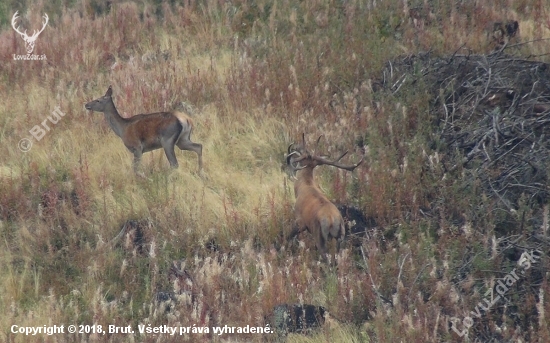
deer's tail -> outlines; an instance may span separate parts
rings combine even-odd
[[[186,140],[190,140],[190,138],[193,128],[193,123],[190,117],[184,113],[178,111],[174,111],[173,114],[181,124],[182,128],[181,132],[176,142],[178,142],[183,138]]]

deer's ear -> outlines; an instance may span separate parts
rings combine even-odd
[[[105,95],[106,96],[107,96],[111,97],[112,95],[112,88],[110,85]]]

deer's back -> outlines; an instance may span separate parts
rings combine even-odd
[[[333,222],[341,220],[341,215],[335,205],[326,198],[316,186],[308,186],[307,187],[299,188],[295,205],[295,212],[308,227],[311,226],[318,225],[321,219]]]
[[[138,141],[143,143],[146,146],[154,147],[159,145],[161,138],[179,134],[182,128],[181,124],[176,116],[171,112],[156,112],[158,113],[144,114],[139,114],[127,119],[129,123],[126,129],[125,136],[125,140],[130,144],[136,144]]]

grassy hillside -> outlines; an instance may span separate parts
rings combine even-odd
[[[488,53],[494,48],[491,29],[496,21],[517,19],[521,31],[507,46],[508,53],[549,62],[550,10],[544,1],[495,1],[490,5],[474,2],[422,1],[170,1],[102,2],[91,0],[8,3],[0,6],[0,243],[0,310],[0,342],[98,342],[261,341],[276,336],[257,334],[186,334],[182,336],[137,333],[138,325],[199,327],[265,325],[265,318],[278,303],[301,303],[325,306],[333,319],[310,335],[289,334],[288,342],[550,342],[548,251],[502,299],[476,319],[464,337],[452,330],[451,318],[464,319],[485,296],[485,292],[516,267],[528,233],[547,234],[548,204],[536,208],[518,207],[505,214],[495,210],[495,200],[462,169],[447,171],[440,161],[447,153],[436,137],[437,121],[432,110],[434,96],[422,77],[397,92],[380,88],[384,65],[398,56],[430,50],[433,54]],[[284,241],[294,222],[292,181],[282,169],[286,148],[304,132],[311,143],[322,133],[321,149],[332,156],[349,149],[347,161],[366,160],[352,173],[321,166],[315,172],[320,186],[333,202],[355,207],[377,225],[339,254],[336,268],[321,263],[311,234],[301,234],[298,241]],[[196,124],[192,140],[203,144],[204,172],[198,173],[195,153],[176,151],[180,167],[172,171],[162,149],[144,155],[142,163],[145,179],[133,175],[131,154],[106,123],[102,114],[84,110],[84,103],[102,96],[112,84],[114,101],[122,116],[176,109],[188,111]],[[89,333],[27,336],[11,333],[12,325],[37,327],[56,324],[133,326],[135,334],[99,334]],[[14,60],[13,54],[25,54],[24,41],[8,24],[17,9],[27,33],[39,28],[44,11],[51,20],[36,41],[34,53],[47,56],[45,61]],[[502,228],[503,216],[524,216],[526,227]],[[55,125],[47,120],[57,106],[62,114]],[[46,134],[39,140],[30,135],[37,125]],[[158,299],[171,295],[169,308]],[[502,244],[514,240],[513,252]]]

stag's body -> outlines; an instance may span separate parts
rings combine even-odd
[[[139,174],[138,169],[142,154],[146,152],[158,149],[163,148],[171,166],[177,169],[178,163],[175,154],[175,146],[177,146],[182,150],[187,150],[196,152],[198,156],[199,172],[202,168],[202,145],[191,141],[190,138],[193,128],[193,124],[190,118],[183,113],[175,111],[173,112],[162,112],[147,114],[139,114],[129,118],[124,118],[120,116],[112,100],[112,89],[110,86],[105,96],[90,102],[85,105],[86,109],[99,112],[103,112],[109,125],[116,135],[122,139],[124,144],[134,156],[133,168],[136,173]]]
[[[294,228],[290,237],[306,229],[314,236],[317,248],[320,253],[322,258],[326,261],[327,257],[327,249],[326,244],[331,237],[337,239],[337,251],[339,250],[341,242],[345,235],[345,230],[344,221],[337,207],[326,197],[315,183],[313,173],[315,167],[324,164],[351,171],[355,169],[358,165],[362,163],[362,159],[354,165],[344,165],[337,163],[347,152],[343,154],[335,161],[330,161],[320,156],[312,155],[305,147],[305,139],[303,138],[303,142],[301,147],[291,152],[292,143],[289,147],[287,158],[287,165],[291,168],[293,172],[298,172],[294,187],[296,201],[294,209],[296,219]]]
[[[345,235],[344,221],[337,207],[325,196],[314,182],[313,177],[313,172],[314,166],[310,165],[306,165],[304,169],[298,171],[297,177],[294,186],[296,201],[294,209],[295,210],[296,226],[295,230],[301,231],[305,228],[313,235],[318,249],[321,255],[325,258],[327,253],[326,244],[331,237],[337,239],[337,250],[339,250],[341,241]]]

